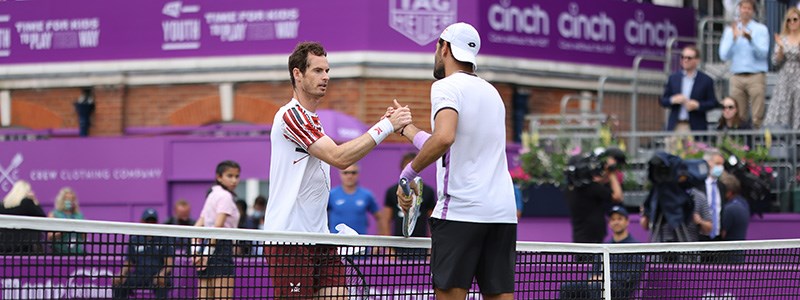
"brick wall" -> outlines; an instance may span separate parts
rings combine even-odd
[[[126,127],[170,126],[175,125],[202,125],[219,122],[221,118],[218,84],[188,84],[182,85],[124,86],[95,86],[96,107],[90,134],[94,136],[108,136],[121,135]],[[412,108],[415,124],[426,130],[430,130],[430,86],[433,80],[349,79],[334,79],[331,83],[320,108],[335,109],[357,117],[369,126],[379,119],[394,99]],[[38,129],[49,128],[78,128],[77,116],[72,105],[81,93],[79,88],[63,88],[36,90],[12,90],[12,125]],[[247,82],[234,84],[234,119],[243,122],[265,124],[271,123],[277,109],[292,97],[291,83],[287,80],[279,82]],[[561,96],[575,91],[540,88],[535,88],[532,93],[529,105],[531,113],[556,113]],[[511,140],[511,128],[513,84],[494,83],[506,103],[508,140]],[[392,136],[389,141],[403,141],[398,136]]]

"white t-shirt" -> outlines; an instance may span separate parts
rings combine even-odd
[[[511,177],[508,168],[506,153],[506,118],[504,102],[495,88],[489,83],[474,75],[458,72],[435,82],[431,89],[431,101],[432,105],[431,122],[435,127],[434,118],[441,109],[453,109],[458,112],[458,122],[455,139],[448,152],[436,162],[437,174],[438,199],[432,217],[447,220],[483,223],[517,223],[515,199]]]
[[[327,217],[327,206],[330,187],[330,165],[308,154],[309,146],[326,135],[316,114],[307,110],[301,106],[298,100],[293,99],[288,103],[279,109],[274,119],[271,134],[270,186],[269,199],[265,215],[264,229],[274,231],[288,231],[329,233]]]

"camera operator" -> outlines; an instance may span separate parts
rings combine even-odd
[[[570,159],[567,174],[567,183],[566,200],[570,209],[572,230],[572,240],[576,243],[602,243],[607,233],[606,228],[605,212],[614,204],[623,202],[623,195],[617,168],[617,158],[607,153],[585,156],[574,156]]]
[[[660,152],[655,154],[648,164],[648,177],[653,184],[649,194],[642,207],[642,216],[639,222],[645,230],[651,230],[650,242],[689,242],[698,241],[701,234],[706,235],[711,231],[711,215],[705,193],[699,189],[708,175],[708,162],[701,160],[683,160],[679,157],[664,152]]]

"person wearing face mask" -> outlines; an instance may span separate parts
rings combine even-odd
[[[55,200],[55,209],[49,213],[49,217],[54,218],[83,220],[84,216],[80,210],[75,192],[70,187],[64,187],[59,192]],[[48,240],[53,241],[52,251],[57,254],[83,254],[84,250],[85,234],[70,232],[48,232]]]
[[[252,219],[259,229],[264,229],[265,214],[267,205],[267,200],[264,196],[260,195],[255,198],[253,206]]]
[[[724,158],[720,152],[714,151],[710,151],[704,155],[704,159],[708,163],[710,172],[708,177],[705,181],[701,188],[705,195],[707,200],[707,206],[709,210],[710,222],[704,225],[709,229],[703,232],[700,236],[700,241],[706,241],[717,240],[720,238],[721,222],[721,213],[724,201],[723,200],[726,191],[725,186],[718,180],[724,172]]]

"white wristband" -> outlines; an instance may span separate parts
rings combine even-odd
[[[377,144],[379,144],[394,131],[392,123],[386,118],[373,125],[367,132]]]

